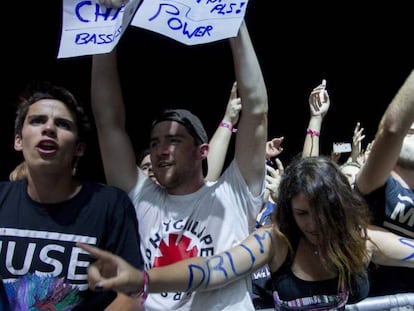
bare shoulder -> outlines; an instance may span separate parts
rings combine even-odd
[[[268,225],[266,230],[265,226],[264,227],[263,229],[265,230],[271,231],[272,241],[271,249],[271,253],[272,255],[270,260],[269,261],[269,266],[271,271],[273,272],[277,271],[286,259],[286,258],[288,254],[288,246],[287,242],[283,236],[277,229],[274,225]]]

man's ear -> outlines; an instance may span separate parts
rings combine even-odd
[[[14,140],[14,149],[17,151],[22,151],[23,147],[22,149],[22,137],[20,135],[16,134]]]
[[[78,143],[76,147],[74,156],[78,157],[82,157],[84,155],[86,147],[86,144],[84,143]]]
[[[199,146],[200,156],[202,160],[207,159],[208,154],[209,150],[209,144],[205,143]]]

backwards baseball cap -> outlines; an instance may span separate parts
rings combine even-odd
[[[208,137],[206,132],[200,119],[189,111],[185,109],[167,109],[162,112],[152,123],[152,128],[157,124],[163,121],[174,121],[179,123],[185,127],[188,131],[195,139],[199,144],[208,143]]]

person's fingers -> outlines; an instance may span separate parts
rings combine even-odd
[[[97,291],[104,291],[109,290],[120,291],[126,294],[129,290],[124,289],[125,284],[124,286],[125,281],[119,279],[121,278],[118,277],[112,277],[114,278],[103,279],[103,278],[98,281],[99,282],[93,283],[94,287],[90,289]]]
[[[234,99],[237,98],[237,81],[235,81],[232,86],[230,94],[230,99]]]
[[[284,139],[284,137],[279,137],[275,138],[270,141],[271,145],[277,148],[279,148]]]
[[[110,267],[112,265],[113,267],[117,266],[117,262],[118,256],[94,246],[78,242],[77,241],[76,245],[86,251],[93,257],[97,259],[96,263],[102,263],[102,265],[106,267]]]
[[[278,171],[278,174],[281,175],[284,173],[284,167],[281,161],[277,158],[275,160]]]
[[[102,258],[111,258],[112,256],[112,254],[99,248],[88,244],[77,242],[76,245],[89,253],[90,253],[91,256],[97,259]]]
[[[362,133],[364,130],[364,128],[361,128],[360,130],[359,128],[358,135],[362,135]]]
[[[271,166],[270,165],[266,165],[266,169],[268,174],[272,177],[275,178],[277,176],[277,172],[276,169],[275,169]],[[268,177],[267,175],[266,178]]]
[[[360,122],[357,122],[357,123],[354,129],[354,136],[360,129]]]
[[[241,102],[241,98],[236,98],[234,99],[233,99],[232,103],[232,107],[236,112],[240,112],[242,107]]]
[[[317,112],[318,110],[319,112],[319,106],[317,102],[318,101],[317,97],[318,99],[318,93],[316,93],[311,95],[310,103],[313,110]]]
[[[96,261],[88,266],[88,283],[91,290],[99,291],[112,289],[112,282],[107,282],[107,280],[102,276],[101,271],[104,271],[104,268],[108,269],[108,267],[112,264],[116,267],[116,263],[114,259],[114,255],[108,252],[87,244],[77,242],[76,245],[89,253],[93,257],[97,259]]]
[[[272,182],[273,178],[268,175],[266,175],[265,180],[265,188],[271,191],[272,189]]]
[[[322,106],[325,101],[325,91],[323,90],[321,90],[319,94],[318,100],[319,108]]]
[[[101,275],[99,269],[95,264],[91,264],[88,268],[88,280],[89,288],[92,290],[107,290],[107,288],[103,288],[100,284],[100,286],[95,286],[103,280],[102,276]]]
[[[110,8],[119,8],[126,5],[129,1],[130,0],[99,0],[99,3],[104,6]]]
[[[277,158],[276,157],[275,161],[277,168],[278,169],[271,167],[273,166],[267,165],[266,164],[266,168],[268,175],[269,175],[273,178],[277,178],[277,177],[282,175],[284,172],[284,168],[282,162]]]

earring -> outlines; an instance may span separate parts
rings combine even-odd
[[[77,158],[75,159],[74,164],[72,170],[72,176],[76,176],[78,163],[79,161],[79,157],[75,157]]]

